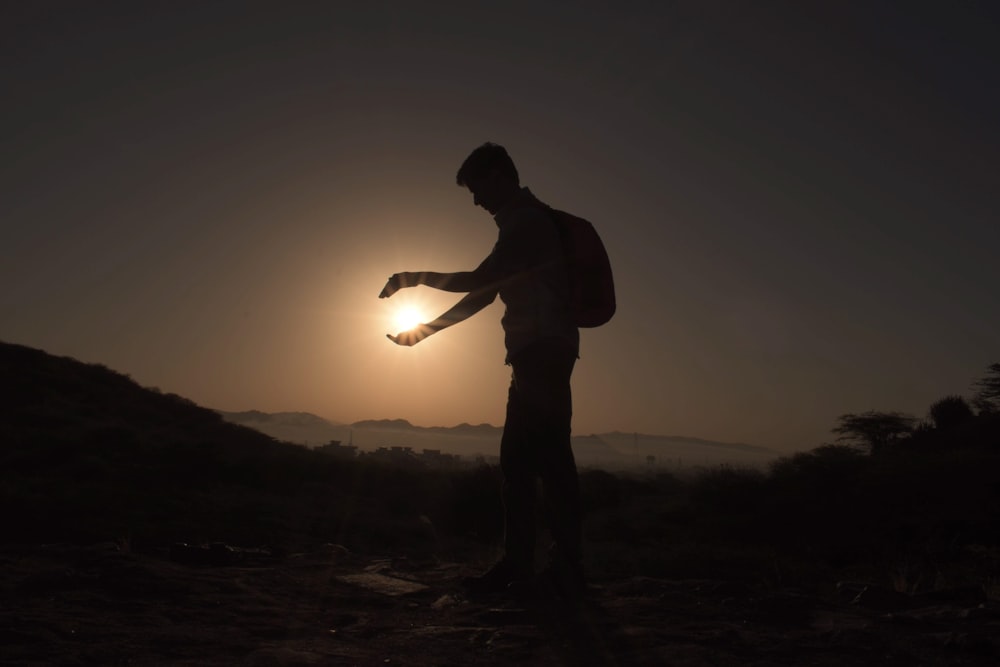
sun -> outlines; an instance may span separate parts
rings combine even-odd
[[[412,305],[405,305],[397,308],[393,315],[393,321],[397,331],[401,332],[412,329],[424,321],[424,315],[419,309]]]

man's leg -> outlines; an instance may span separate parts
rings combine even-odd
[[[545,351],[543,360],[539,364],[547,400],[545,406],[546,419],[539,421],[545,433],[539,433],[539,474],[543,483],[546,510],[555,546],[553,566],[564,567],[580,572],[582,559],[581,518],[578,475],[571,444],[572,402],[570,380],[576,357],[575,353],[559,345],[550,345]]]
[[[570,380],[577,353],[562,341],[553,339],[538,342],[511,359],[512,375],[500,452],[503,477],[504,527],[504,558],[473,587],[482,592],[500,589],[510,582],[531,577],[534,571],[536,479],[542,478],[553,536],[561,560],[571,563],[579,571],[580,550],[580,517],[577,473],[570,443],[572,408]]]
[[[535,544],[535,508],[537,468],[536,463],[537,454],[532,443],[533,414],[523,388],[524,380],[519,380],[519,374],[515,369],[509,390],[505,423],[500,448],[501,468],[503,475],[504,535],[504,557],[522,578],[532,576]]]
[[[546,510],[548,515],[557,557],[569,564],[579,565],[582,559],[581,519],[578,476],[572,449],[557,445],[551,452],[547,452],[541,467]]]
[[[542,479],[548,517],[558,559],[578,569],[581,558],[581,524],[578,477],[571,445],[572,403],[570,381],[577,353],[559,339],[550,339],[536,343],[514,359],[514,372],[520,411],[524,419],[522,441],[528,445],[525,459],[531,462],[529,489],[524,490],[534,499],[534,480],[536,475]],[[533,519],[530,527],[533,539],[535,529]]]
[[[503,591],[513,582],[528,580],[534,575],[535,519],[535,488],[536,470],[530,445],[531,429],[531,416],[527,409],[515,378],[512,373],[500,450],[501,467],[503,478],[502,494],[504,513],[504,554],[500,561],[484,574],[467,582],[471,593],[479,595]]]

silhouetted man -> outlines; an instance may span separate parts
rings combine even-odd
[[[570,380],[579,349],[579,334],[570,311],[568,271],[556,223],[546,208],[527,188],[521,187],[515,165],[503,147],[488,142],[471,153],[458,171],[457,183],[470,189],[475,203],[493,215],[500,232],[492,252],[472,271],[451,273],[407,272],[391,275],[379,296],[384,299],[404,287],[424,285],[443,290],[468,293],[454,306],[435,320],[389,338],[398,344],[410,346],[477,313],[500,297],[507,308],[501,322],[505,333],[506,362],[513,369],[500,452],[505,516],[504,555],[491,569],[470,583],[473,593],[487,593],[534,581],[536,479],[541,479],[554,544],[549,563],[542,575],[564,593],[576,593],[583,587],[578,478],[570,441],[572,406]]]

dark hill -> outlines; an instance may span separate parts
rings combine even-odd
[[[281,443],[253,429],[227,422],[217,413],[181,397],[140,387],[129,377],[106,368],[18,345],[0,343],[0,495],[1,543],[105,541],[128,538],[133,545],[220,541],[248,545],[345,540],[353,534],[361,540],[376,541],[380,530],[392,539],[407,540],[406,531],[374,513],[396,505],[422,511],[411,499],[420,493],[392,476],[403,474],[374,464],[346,463],[296,445]],[[378,492],[385,503],[358,502]]]
[[[0,343],[0,427],[4,443],[5,456],[37,446],[80,446],[113,443],[144,448],[166,446],[194,446],[207,443],[225,443],[232,447],[267,448],[274,445],[274,440],[255,430],[237,426],[225,421],[215,411],[203,408],[180,396],[142,388],[130,378],[98,364],[87,364],[68,357],[57,357],[29,347]]]

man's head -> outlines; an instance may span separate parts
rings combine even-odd
[[[487,142],[477,148],[466,158],[458,172],[456,178],[458,185],[467,187],[474,196],[474,202],[494,215],[520,190],[519,177],[516,167],[505,149],[499,145]]]

